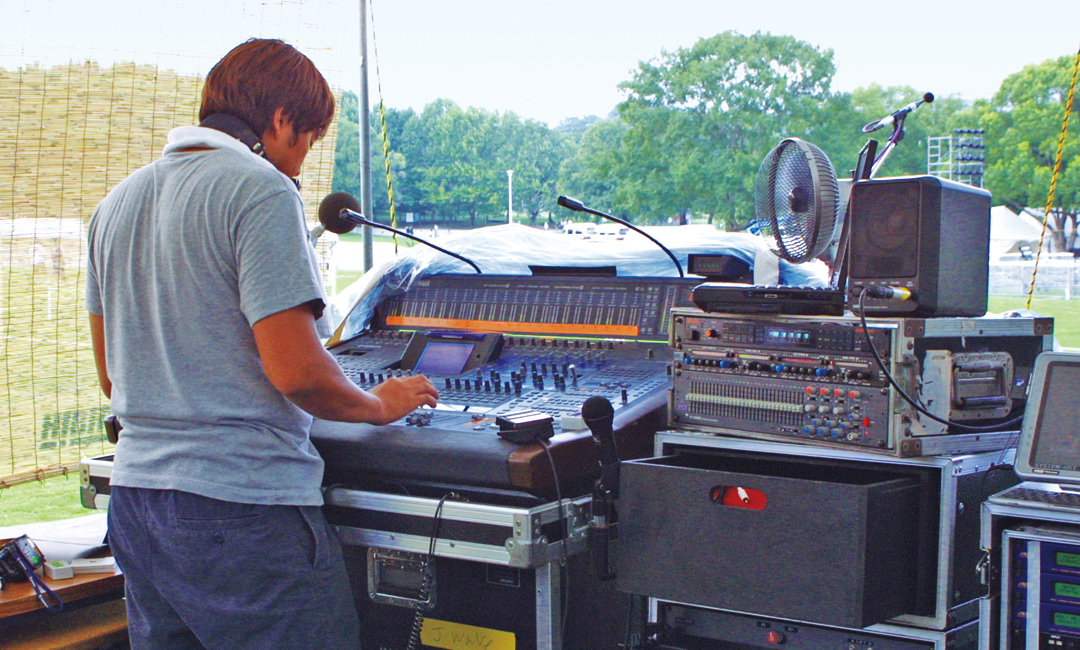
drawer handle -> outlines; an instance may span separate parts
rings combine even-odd
[[[712,502],[718,505],[748,509],[761,510],[765,508],[767,501],[766,495],[760,490],[754,488],[739,486],[729,486],[719,485],[711,488],[709,496]]]

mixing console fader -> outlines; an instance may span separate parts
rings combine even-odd
[[[591,396],[603,396],[617,409],[627,408],[667,389],[669,381],[665,343],[624,340],[587,340],[543,337],[513,337],[505,336],[500,357],[476,369],[454,374],[425,372],[441,393],[437,413],[458,413],[464,430],[495,430],[494,416],[526,408],[537,410],[552,416],[556,430],[585,430],[580,418],[581,404]],[[401,368],[399,362],[416,336],[400,332],[378,332],[342,347],[335,357],[346,375],[362,388],[370,388],[390,376],[411,374],[420,370]],[[421,411],[413,419],[417,422],[434,422],[434,414],[429,418],[420,417]],[[487,427],[473,426],[474,421],[488,423]]]
[[[470,485],[548,495],[553,490],[556,472],[561,483],[587,485],[598,466],[595,445],[580,410],[589,397],[603,397],[612,404],[620,454],[648,453],[652,433],[666,425],[664,412],[671,383],[668,338],[671,308],[690,306],[690,293],[697,280],[680,278],[494,276],[450,275],[425,278],[405,293],[382,300],[370,328],[351,336],[347,332],[331,350],[346,375],[362,388],[370,388],[390,376],[421,373],[429,377],[441,394],[437,408],[423,408],[385,428],[316,421],[311,437],[326,460],[328,478],[345,482],[364,477]],[[515,444],[500,437],[500,416],[529,410],[550,417],[554,434],[545,450],[540,444]]]

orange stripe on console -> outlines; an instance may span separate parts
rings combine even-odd
[[[564,323],[553,324],[549,323],[529,323],[460,319],[399,316],[386,316],[386,325],[405,327],[447,328],[469,330],[485,330],[507,332],[541,332],[553,334],[577,334],[601,336],[637,336],[639,332],[638,326],[626,325],[574,324]]]

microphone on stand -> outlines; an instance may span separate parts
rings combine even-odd
[[[924,103],[930,103],[934,101],[934,94],[927,92],[920,101],[913,102],[884,118],[868,123],[862,127],[862,133],[870,133],[898,122],[902,122],[905,117]]]
[[[559,196],[557,200],[558,205],[571,210],[589,213],[620,224],[642,235],[651,241],[664,251],[673,262],[679,273],[679,277],[685,277],[682,266],[677,258],[673,255],[669,249],[657,240],[640,229],[626,221],[609,214],[598,211],[587,207],[579,200],[566,196]]]
[[[592,396],[585,400],[581,411],[583,421],[591,432],[599,453],[599,460],[601,471],[599,482],[604,490],[610,493],[613,498],[618,498],[619,490],[619,460],[613,433],[613,427],[614,409],[609,400],[600,396]]]
[[[445,254],[469,264],[478,274],[482,274],[480,268],[473,262],[464,256],[445,249],[430,242],[403,231],[368,219],[359,212],[360,206],[354,196],[344,192],[330,193],[319,205],[318,216],[319,220],[325,230],[339,234],[345,234],[354,229],[356,225],[364,225],[386,230],[428,246]]]
[[[591,432],[599,452],[601,474],[594,484],[589,525],[589,542],[590,560],[594,571],[602,581],[613,579],[616,575],[610,561],[609,548],[617,517],[613,502],[619,498],[619,462],[613,434],[613,422],[614,410],[609,400],[599,396],[592,396],[585,401],[581,409],[582,418]]]

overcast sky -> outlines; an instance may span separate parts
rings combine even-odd
[[[421,109],[436,98],[448,98],[462,106],[512,112],[555,125],[565,118],[608,114],[622,98],[617,84],[630,78],[638,63],[727,30],[789,35],[835,53],[834,90],[848,91],[871,84],[911,86],[921,93],[976,99],[992,97],[1005,77],[1047,59],[1074,55],[1080,46],[1080,3],[1075,0],[1026,0],[1021,2],[936,0],[873,2],[785,0],[370,0],[375,20],[369,23],[369,57],[379,70],[370,69],[369,86],[373,103],[381,96],[388,107]],[[190,73],[204,73],[230,47],[251,36],[280,36],[306,50],[336,85],[355,91],[359,86],[359,0],[179,0],[157,3],[146,0],[0,0],[0,66],[9,68],[32,61],[48,64],[91,58],[108,64],[114,59],[156,63]]]

